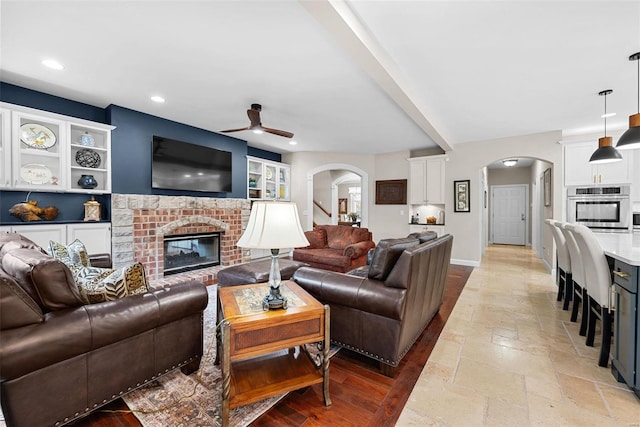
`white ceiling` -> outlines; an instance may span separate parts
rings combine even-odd
[[[618,114],[607,122],[610,128],[626,126],[628,115],[637,112],[637,64],[627,58],[640,49],[640,1],[267,1],[0,1],[0,77],[2,81],[102,107],[114,104],[214,131],[248,126],[246,111],[252,103],[262,103],[262,125],[294,132],[295,147],[285,138],[246,131],[232,134],[253,146],[282,153],[296,151],[363,152],[376,153],[442,147],[446,152],[460,143],[557,130],[572,133],[602,131],[604,102],[596,93],[607,88],[615,91],[607,99],[608,111]],[[44,58],[55,58],[66,67],[55,72],[40,65]],[[167,101],[157,105],[148,98],[157,93]]]

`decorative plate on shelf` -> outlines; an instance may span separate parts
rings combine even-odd
[[[101,158],[99,154],[95,151],[90,149],[79,149],[76,154],[75,159],[78,165],[83,166],[81,167],[95,168],[99,167],[101,163]]]
[[[273,172],[270,168],[266,168],[266,177],[269,181],[270,180],[273,178]]]
[[[20,176],[26,183],[31,184],[36,184],[41,185],[50,183],[52,178],[52,173],[50,169],[44,165],[40,164],[26,164],[21,167],[20,172]]]
[[[56,141],[56,134],[48,128],[42,125],[33,123],[22,124],[20,137],[21,141],[30,147],[41,149],[47,149],[55,145]]]

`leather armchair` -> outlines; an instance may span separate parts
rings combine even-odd
[[[202,353],[202,313],[209,299],[206,289],[200,282],[188,282],[108,302],[84,305],[70,271],[62,262],[53,259],[34,243],[18,234],[0,234],[0,368],[0,395],[3,412],[8,425],[14,427],[62,425],[81,417],[130,391],[143,385],[176,368],[188,373],[198,369]]]
[[[305,267],[298,269],[292,279],[320,301],[331,306],[331,342],[380,361],[383,373],[390,376],[397,365],[438,311],[442,301],[450,259],[453,237],[447,235],[421,243],[417,237],[381,240],[376,248],[366,278]]]

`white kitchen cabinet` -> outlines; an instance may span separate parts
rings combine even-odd
[[[275,200],[290,201],[290,165],[247,156],[248,162],[247,166],[248,172],[248,179],[247,183],[248,189],[247,195],[250,200]]]
[[[597,141],[593,142],[568,143],[563,146],[564,170],[564,186],[612,184],[628,184],[632,182],[633,178],[633,151],[619,150],[624,159],[619,162],[604,164],[593,165],[589,163],[589,159],[598,146]]]
[[[110,150],[112,126],[10,104],[0,103],[1,124],[0,141],[0,188],[16,190],[97,193],[111,193],[111,167]],[[91,175],[97,183],[96,187],[89,188],[83,187],[78,181],[84,175]]]
[[[25,237],[33,241],[44,249],[48,249],[50,240],[66,245],[72,242],[76,239],[80,240],[85,246],[89,254],[104,253],[111,253],[111,223],[86,223],[64,224],[50,223],[48,224],[18,225],[4,226],[0,227],[0,231],[19,233]]]
[[[407,159],[409,160],[409,203],[414,205],[427,204],[445,204],[445,160],[444,156],[428,156]]]

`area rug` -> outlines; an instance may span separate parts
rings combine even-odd
[[[222,380],[219,365],[214,365],[215,352],[216,286],[208,286],[209,303],[204,313],[204,355],[199,371],[188,376],[177,370],[164,376],[144,387],[126,395],[123,399],[144,427],[167,427],[221,426],[220,403],[220,394]],[[283,394],[256,403],[232,409],[230,413],[230,425],[245,427],[273,406],[287,394]],[[332,346],[330,356],[334,355],[341,348]]]

